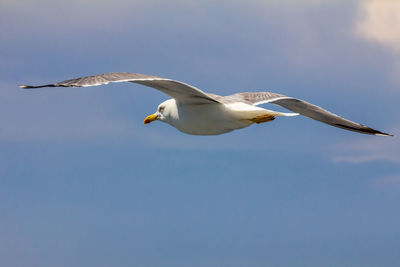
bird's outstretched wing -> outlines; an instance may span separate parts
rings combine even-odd
[[[121,72],[114,72],[112,73],[106,73],[98,75],[88,76],[64,81],[56,83],[37,86],[19,85],[19,87],[26,89],[33,89],[45,87],[85,87],[103,85],[112,82],[133,82],[154,88],[166,94],[175,99],[179,102],[187,104],[198,104],[219,103],[219,101],[199,89],[185,83],[173,80],[150,75]]]
[[[229,101],[239,101],[254,105],[259,105],[265,103],[270,103],[275,104],[302,115],[321,122],[340,128],[361,133],[374,135],[391,136],[391,134],[385,133],[360,124],[351,121],[343,118],[320,107],[302,100],[280,94],[268,92],[244,92],[242,93],[238,93],[224,98]]]

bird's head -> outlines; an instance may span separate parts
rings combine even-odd
[[[153,121],[157,120],[165,122],[168,122],[171,115],[176,108],[176,103],[174,99],[170,99],[166,101],[165,101],[158,106],[157,111],[153,114],[146,117],[143,122],[145,124],[147,124]]]

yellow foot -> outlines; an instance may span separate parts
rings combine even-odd
[[[261,123],[267,122],[271,121],[275,119],[275,116],[269,114],[265,114],[265,115],[258,116],[251,119],[249,120],[251,121],[258,124]]]

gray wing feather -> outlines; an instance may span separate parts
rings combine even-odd
[[[237,102],[241,102],[252,105],[257,105],[268,102],[270,99],[274,99],[280,97],[284,97],[286,96],[280,94],[269,92],[240,92],[242,93],[237,93],[232,95],[226,96],[214,96],[218,99],[225,104],[233,103]]]
[[[391,135],[351,121],[343,118],[320,107],[312,104],[305,101],[283,95],[269,92],[246,92],[244,93],[240,93],[226,97],[223,97],[230,101],[235,99],[237,100],[242,99],[242,102],[254,105],[257,105],[265,103],[270,103],[275,104],[302,115],[321,122],[340,128],[361,133],[375,135]]]
[[[217,100],[199,89],[185,83],[169,79],[159,77],[151,75],[131,73],[121,72],[115,72],[111,73],[106,73],[98,75],[88,76],[64,81],[56,83],[37,86],[19,85],[21,88],[28,89],[33,89],[45,87],[85,87],[103,85],[112,82],[132,82],[141,84],[158,90],[166,94],[182,103],[198,104],[219,103]]]

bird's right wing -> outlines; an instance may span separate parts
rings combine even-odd
[[[226,98],[236,99],[254,105],[259,105],[265,103],[270,103],[282,106],[282,107],[310,118],[339,128],[366,134],[388,136],[392,136],[391,134],[385,133],[360,124],[351,121],[341,117],[322,108],[302,100],[280,94],[268,92],[246,92],[242,93],[238,93],[231,96],[227,96]]]
[[[64,81],[56,83],[37,86],[19,85],[19,87],[26,89],[33,89],[45,87],[85,87],[103,85],[112,82],[132,82],[144,85],[158,90],[166,94],[180,102],[186,104],[198,104],[219,103],[219,101],[199,89],[195,88],[195,87],[182,82],[150,75],[121,72],[115,72],[111,73],[106,73],[98,75],[88,76]]]

